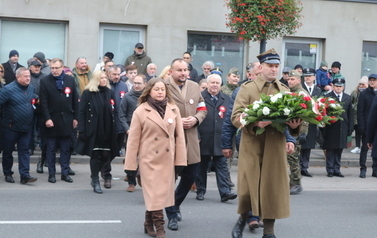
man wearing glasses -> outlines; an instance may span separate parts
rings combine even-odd
[[[44,122],[44,133],[46,137],[46,157],[49,173],[48,182],[52,183],[56,182],[55,174],[56,152],[58,146],[60,150],[61,179],[66,182],[71,183],[74,181],[69,177],[69,163],[71,154],[70,150],[72,141],[71,138],[73,131],[78,125],[78,93],[76,89],[76,84],[73,77],[65,74],[63,71],[63,61],[57,57],[51,60],[50,68],[52,73],[42,79],[40,83],[40,98],[41,110]]]

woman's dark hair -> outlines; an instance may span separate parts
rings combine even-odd
[[[172,99],[171,94],[164,79],[160,78],[153,78],[149,80],[143,92],[139,98],[139,105],[147,101],[147,97],[148,98],[151,91],[155,85],[156,83],[161,82],[165,85],[166,97],[167,98],[169,103],[173,103],[174,105],[174,100]]]

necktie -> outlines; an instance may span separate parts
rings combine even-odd
[[[212,96],[212,100],[215,105],[216,105],[218,99],[217,96]]]
[[[340,95],[337,95],[338,99],[338,102],[340,102]]]
[[[309,95],[310,93],[310,96],[312,91],[310,90],[312,90],[310,86],[309,88]]]

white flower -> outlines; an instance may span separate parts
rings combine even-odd
[[[252,110],[257,110],[259,108],[260,104],[256,103],[254,103],[252,108],[254,109]]]
[[[284,110],[284,115],[289,115],[290,114],[290,110],[288,108],[284,108],[283,112]]]
[[[329,106],[333,108],[336,108],[338,106],[335,104],[330,104]]]
[[[240,122],[242,126],[243,126],[247,125],[247,121],[243,118],[245,117],[246,119],[247,115],[246,113],[242,113],[240,116]]]
[[[271,102],[275,103],[279,98],[282,98],[282,94],[280,93],[277,94],[273,96],[271,96]]]
[[[246,112],[251,111],[247,108],[245,108],[244,112]]]
[[[270,111],[271,110],[267,107],[265,107],[262,109],[263,115],[269,115]]]

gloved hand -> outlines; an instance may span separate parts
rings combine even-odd
[[[301,133],[299,136],[298,140],[300,145],[303,145],[306,141],[306,134],[305,133]]]
[[[348,136],[351,136],[353,132],[353,130],[349,130],[348,132]]]
[[[128,170],[124,170],[125,173],[129,176],[136,177],[137,173],[137,171]]]

